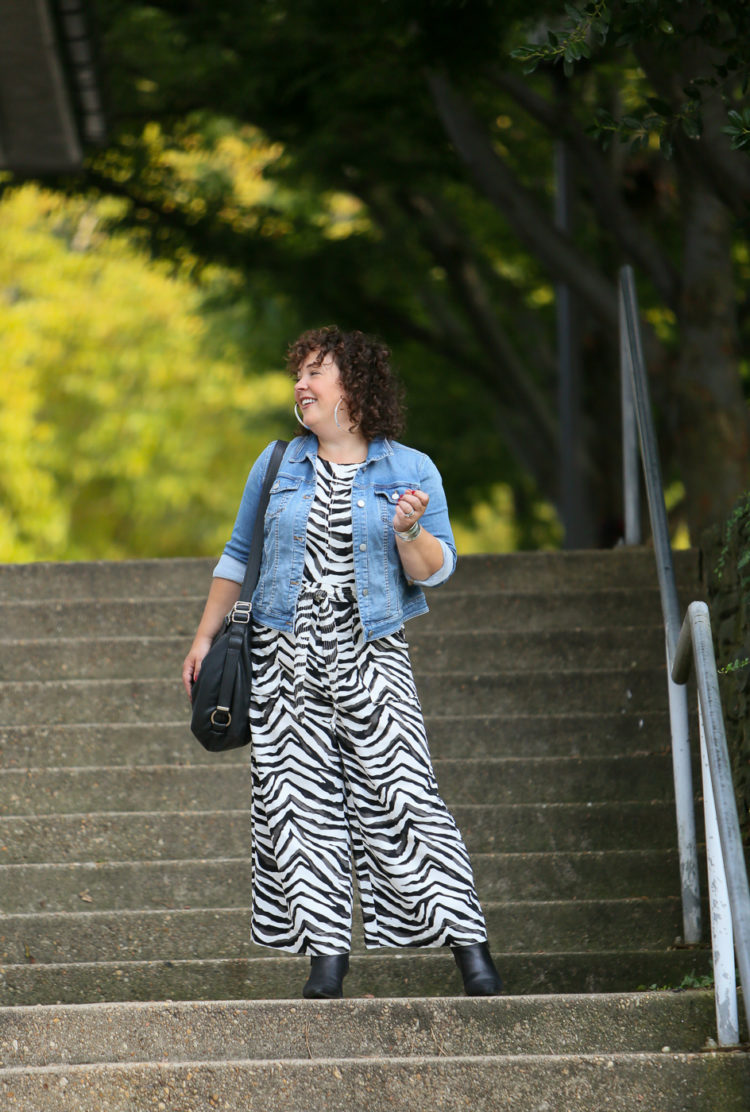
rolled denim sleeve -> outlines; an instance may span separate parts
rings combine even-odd
[[[412,581],[420,586],[426,587],[437,586],[448,579],[455,569],[457,558],[455,553],[448,546],[445,541],[438,537],[443,553],[443,563],[439,569],[426,579],[422,580],[414,580]]]
[[[423,454],[420,472],[420,486],[429,496],[429,503],[421,519],[421,525],[439,540],[443,553],[443,562],[440,568],[425,580],[413,580],[420,586],[436,586],[447,580],[454,572],[457,561],[457,554],[448,512],[448,508],[440,473],[431,459]]]
[[[262,486],[275,442],[271,442],[256,460],[249,473],[231,535],[213,572],[213,576],[228,579],[241,583],[244,578]]]
[[[243,583],[246,568],[246,564],[228,555],[225,551],[220,558],[212,573],[214,577],[222,578],[240,583]]]

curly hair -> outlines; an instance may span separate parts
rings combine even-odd
[[[390,366],[390,351],[381,340],[358,331],[344,332],[334,325],[306,331],[288,347],[287,367],[290,374],[295,377],[299,369],[310,354],[318,352],[316,363],[320,363],[330,353],[338,366],[349,413],[354,427],[358,427],[365,439],[371,440],[377,437],[396,437],[401,433],[404,423],[402,389]]]

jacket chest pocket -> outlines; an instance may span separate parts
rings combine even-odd
[[[390,525],[399,499],[407,490],[416,489],[418,483],[414,480],[405,479],[395,483],[374,485],[373,490],[380,515],[383,521]]]
[[[301,477],[288,477],[278,476],[272,485],[265,517],[267,523],[273,522],[282,513],[301,484]]]

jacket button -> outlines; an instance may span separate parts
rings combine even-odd
[[[363,552],[366,551],[367,546],[365,546],[367,545],[363,543],[359,545],[359,550]]]
[[[359,499],[357,503],[357,506],[361,508],[365,506],[365,504],[364,500],[360,499]]]
[[[363,588],[362,593],[363,596],[367,596],[368,594],[368,590],[367,588]]]
[[[399,495],[398,492],[394,492],[391,496],[392,500],[396,503],[399,499]]]

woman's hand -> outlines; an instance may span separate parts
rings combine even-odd
[[[207,636],[196,636],[192,646],[183,663],[182,674],[183,684],[187,693],[188,697],[192,699],[192,684],[197,680],[203,660],[211,647],[213,639]]]
[[[426,492],[419,490],[406,490],[399,499],[392,523],[394,529],[398,532],[405,532],[417,522],[423,515],[429,502],[429,496]]]
[[[202,662],[211,646],[215,636],[222,627],[225,615],[231,611],[239,596],[241,584],[219,577],[214,577],[212,582],[204,610],[190,650],[183,663],[182,678],[186,693],[191,697],[192,684],[198,677]]]
[[[409,537],[409,530],[420,521],[426,510],[430,496],[422,490],[407,490],[399,498],[392,524],[396,537],[396,547],[403,570],[409,580],[421,582],[427,579],[442,567],[444,559],[443,549],[438,539],[421,526],[416,537]]]

